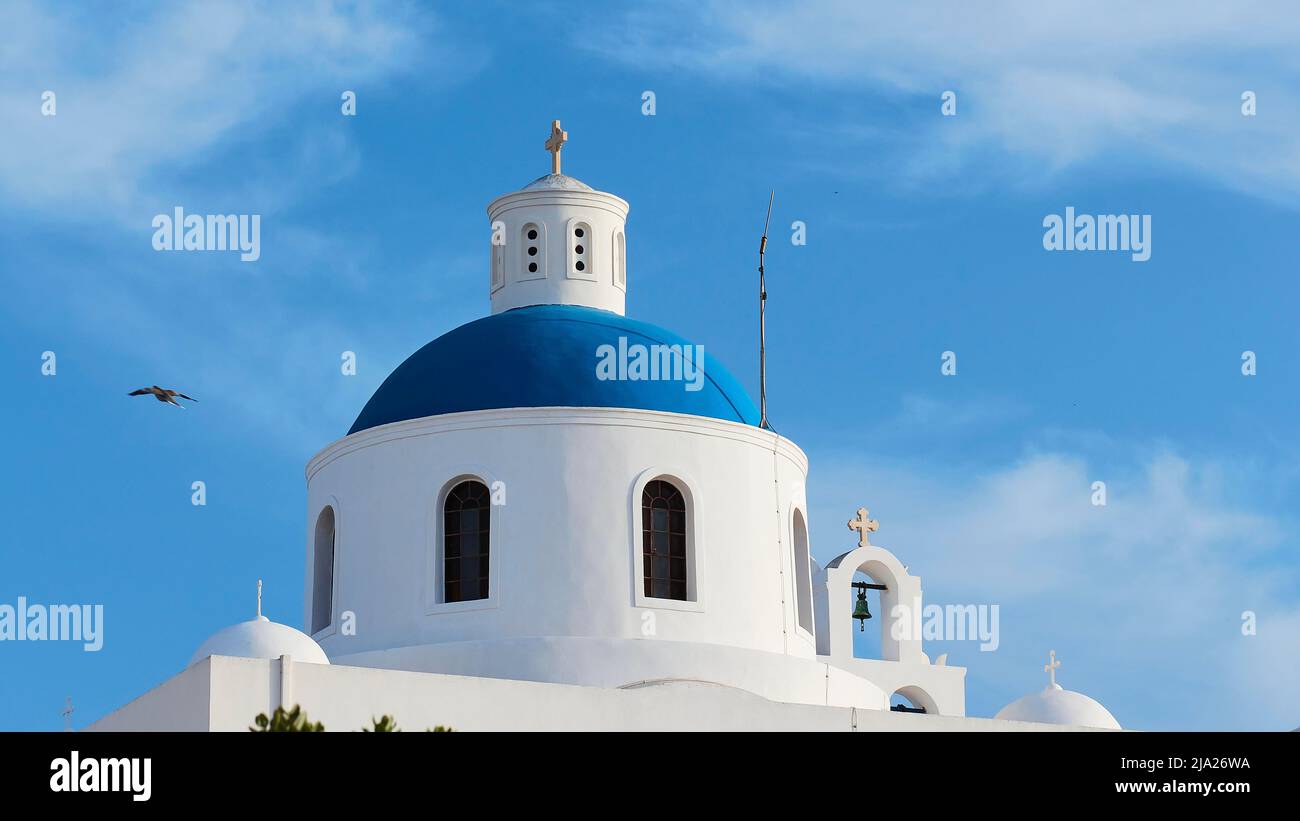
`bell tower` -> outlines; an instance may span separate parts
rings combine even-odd
[[[561,152],[569,137],[556,119],[544,147],[551,153],[551,171],[520,190],[497,198],[487,208],[492,230],[490,266],[490,297],[492,314],[524,306],[552,304],[580,305],[624,314],[627,282],[625,224],[629,203],[614,195],[599,191],[561,172]]]

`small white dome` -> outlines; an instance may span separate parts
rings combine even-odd
[[[995,715],[995,719],[1114,729],[1122,729],[1120,724],[1105,707],[1095,700],[1083,694],[1065,689],[1053,683],[1040,692],[1024,696],[1003,708]]]
[[[312,638],[300,631],[286,625],[273,622],[260,616],[256,619],[235,624],[218,631],[201,644],[189,661],[190,666],[212,655],[252,658],[278,659],[281,655],[289,655],[296,661],[329,665],[329,660],[322,649]]]
[[[549,174],[538,178],[524,187],[522,191],[551,190],[594,191],[591,187],[578,179],[562,174]]]

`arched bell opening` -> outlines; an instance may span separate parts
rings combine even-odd
[[[888,625],[888,619],[882,617],[887,603],[888,586],[860,567],[854,574],[851,584],[849,601],[845,603],[853,625],[853,656],[857,658],[882,659]]]
[[[830,561],[817,582],[825,592],[817,611],[819,652],[842,658],[876,658],[886,661],[923,661],[924,657],[909,614],[920,610],[920,580],[909,575],[906,568],[888,551],[873,545],[862,545]],[[864,612],[859,612],[859,602],[865,600]],[[825,627],[825,644],[821,640],[823,623]]]
[[[898,689],[891,695],[890,704],[890,711],[897,712],[919,714],[938,714],[938,709],[933,699],[920,687],[909,685]]]
[[[853,627],[853,656],[857,659],[878,659],[898,661],[898,639],[893,635],[894,609],[898,603],[898,582],[891,568],[881,560],[871,559],[863,562],[853,573],[853,580],[850,584],[849,611]]]

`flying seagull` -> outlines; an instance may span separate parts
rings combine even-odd
[[[178,397],[192,401],[199,401],[175,390],[165,389],[155,385],[148,388],[142,388],[129,393],[130,396],[153,395],[158,401],[176,406],[183,409],[185,407],[178,402],[172,397]]]

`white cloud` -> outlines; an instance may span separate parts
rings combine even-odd
[[[469,58],[427,8],[403,3],[172,2],[135,9],[60,10],[31,3],[8,4],[0,12],[0,120],[5,127],[0,154],[0,202],[15,219],[50,230],[41,241],[10,249],[9,268],[41,274],[13,278],[3,308],[20,322],[40,321],[45,329],[70,319],[80,333],[131,364],[132,380],[175,382],[205,400],[202,407],[296,453],[309,452],[342,435],[384,373],[415,347],[376,312],[353,311],[345,324],[333,307],[371,286],[369,271],[382,256],[370,239],[294,224],[287,212],[312,193],[358,171],[358,152],[339,108],[343,89],[357,90],[361,118],[370,95],[411,71],[429,75],[425,85],[456,82],[477,70],[482,57]],[[210,254],[171,259],[150,250],[151,216],[179,205],[194,213],[261,213],[265,256],[253,267]],[[338,372],[340,352],[351,349],[360,357],[360,376],[346,379]],[[41,92],[57,93],[57,116],[41,116]],[[400,299],[389,290],[402,276],[392,272],[378,301]],[[444,299],[429,311],[436,316],[456,303]],[[405,289],[406,306],[428,293]]]
[[[173,177],[208,162],[219,148],[271,129],[309,98],[323,111],[337,111],[342,91],[382,82],[400,73],[429,66],[429,38],[437,26],[429,14],[394,5],[340,4],[322,1],[312,3],[204,3],[162,4],[147,14],[120,14],[111,9],[58,12],[26,3],[8,6],[4,13],[5,45],[0,52],[0,110],[5,124],[4,149],[0,154],[0,193],[13,204],[63,217],[109,218],[136,224],[142,196],[173,192]],[[329,169],[340,161],[342,147],[319,141],[305,143],[308,153],[318,151],[313,170]],[[57,117],[41,116],[41,94],[48,89],[57,95]],[[245,174],[238,167],[220,174],[232,189]],[[277,182],[301,182],[303,174],[282,173]]]
[[[640,64],[667,65],[726,78],[791,85],[813,83],[846,91],[871,90],[890,96],[920,95],[934,116],[913,121],[891,141],[870,140],[874,155],[889,153],[878,174],[917,180],[964,169],[989,173],[991,165],[974,161],[990,150],[1008,152],[1017,162],[996,167],[1025,181],[1040,180],[1048,173],[1099,159],[1131,169],[1153,161],[1196,171],[1230,187],[1272,198],[1292,199],[1300,190],[1300,109],[1293,92],[1300,81],[1300,16],[1285,2],[1133,4],[1095,0],[1044,3],[1031,0],[989,3],[905,4],[835,0],[755,4],[718,0],[630,12],[613,35],[591,40],[607,56]],[[829,160],[842,175],[861,169],[860,143]],[[958,117],[939,116],[939,94],[950,89],[959,93]],[[1247,119],[1240,114],[1240,96],[1247,88],[1258,94],[1259,116]],[[844,131],[819,123],[825,142],[844,137]]]
[[[1249,489],[1236,486],[1235,471],[1207,462],[1195,463],[1166,451],[1145,459],[1132,469],[1101,474],[1082,459],[1059,453],[1041,453],[985,473],[938,475],[899,465],[854,468],[838,462],[828,467],[813,457],[813,551],[823,561],[847,548],[846,514],[865,502],[882,525],[873,540],[891,549],[924,581],[930,603],[997,603],[1002,608],[1000,651],[980,654],[973,646],[949,645],[951,663],[969,666],[972,679],[998,694],[998,703],[971,706],[983,715],[1040,685],[1039,656],[1054,648],[1067,660],[1062,682],[1102,700],[1127,726],[1137,728],[1289,729],[1300,722],[1300,666],[1295,661],[1300,640],[1294,628],[1300,616],[1293,522],[1251,510]],[[1259,636],[1241,636],[1241,612],[1257,612]],[[1091,483],[1107,481],[1108,505],[1093,507]]]
[[[904,436],[921,436],[933,439],[948,435],[956,435],[978,428],[984,429],[1017,421],[1028,415],[1029,409],[1025,404],[1014,400],[998,398],[968,398],[963,401],[940,399],[914,393],[907,393],[900,396],[898,412],[874,425],[865,438],[869,440],[887,437],[893,439]]]

